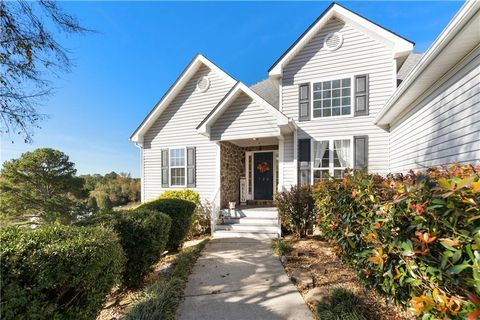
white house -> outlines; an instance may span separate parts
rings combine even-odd
[[[269,78],[249,87],[233,78],[202,55],[196,56],[131,136],[131,140],[141,149],[142,201],[148,201],[168,189],[190,188],[198,192],[204,201],[212,206],[215,219],[219,209],[227,208],[229,203],[270,206],[275,192],[285,190],[296,183],[312,183],[331,176],[339,179],[346,168],[364,168],[377,173],[399,172],[457,161],[480,162],[480,74],[479,61],[480,26],[479,1],[471,1],[466,3],[428,51],[423,55],[414,53],[412,42],[333,2],[268,70]],[[231,212],[253,219],[242,228],[241,223],[215,229],[222,230],[276,234],[278,227],[275,222],[270,224],[257,218],[275,219],[276,211],[258,213],[244,209]],[[251,223],[264,226],[252,228]]]

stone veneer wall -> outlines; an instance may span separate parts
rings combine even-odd
[[[234,202],[239,203],[240,190],[239,185],[239,178],[245,175],[245,153],[243,148],[229,142],[220,142],[220,147],[221,155],[220,159],[221,167],[221,183],[220,202],[221,208],[228,208],[228,202]]]
[[[239,181],[241,177],[245,177],[245,151],[276,150],[278,149],[278,145],[264,146],[240,147],[230,142],[222,141],[220,144],[221,160],[220,158],[221,168],[221,187],[220,202],[221,208],[227,208],[229,202],[235,202],[239,205],[240,195]]]

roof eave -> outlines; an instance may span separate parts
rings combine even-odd
[[[173,84],[157,103],[130,137],[130,141],[137,144],[143,143],[143,136],[163,112],[164,110],[182,89],[183,87],[197,71],[202,64],[221,75],[224,79],[226,81],[232,85],[237,81],[231,77],[231,76],[201,54],[197,54],[190,62]]]
[[[308,41],[334,16],[335,16],[343,20],[347,20],[357,24],[362,24],[373,33],[375,33],[384,38],[391,43],[394,56],[397,57],[405,56],[413,50],[414,42],[408,40],[389,30],[384,28],[364,17],[334,2],[307,28],[307,29],[282,55],[269,69],[269,77],[274,78],[281,77],[283,70],[283,68]]]
[[[400,85],[374,119],[374,124],[383,127],[387,127],[408,107],[409,103],[402,101],[405,99],[408,92],[415,82],[428,68],[433,61],[442,53],[449,59],[450,64],[456,63],[456,58],[443,51],[455,37],[458,33],[462,32],[469,21],[480,8],[480,1],[467,1],[425,53],[417,64]]]

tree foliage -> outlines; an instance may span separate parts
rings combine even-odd
[[[43,148],[22,154],[20,158],[5,162],[0,173],[0,215],[5,216],[37,217],[43,222],[59,221],[67,224],[76,217],[79,207],[78,199],[82,199],[82,192],[83,180],[75,176],[76,172],[74,164],[69,161],[69,157],[60,151],[48,148]]]
[[[39,113],[37,109],[39,100],[52,93],[51,85],[46,76],[70,71],[72,63],[68,56],[68,52],[56,39],[57,34],[73,34],[87,31],[77,22],[76,18],[61,9],[56,1],[0,1],[0,125],[2,133],[17,134],[23,137],[26,142],[31,142],[33,130],[45,116]]]
[[[84,181],[84,186],[85,192],[89,194],[89,196],[95,198],[99,208],[102,209],[110,209],[114,206],[124,205],[132,202],[136,202],[140,200],[140,183],[139,179],[132,178],[128,173],[122,173],[118,174],[114,172],[110,172],[103,176],[98,174],[86,175],[81,176]]]

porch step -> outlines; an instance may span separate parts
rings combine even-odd
[[[214,231],[230,231],[244,233],[277,233],[278,231],[278,226],[276,225],[262,225],[240,224],[230,224],[226,225],[225,224],[221,225],[217,225]]]
[[[237,232],[221,230],[219,230],[214,232],[214,238],[250,238],[262,240],[278,238],[278,234],[276,233],[263,233],[241,232]]]
[[[255,208],[250,209],[238,209],[232,210],[224,209],[221,213],[224,217],[229,218],[246,218],[267,219],[277,219],[278,215],[276,208],[265,208],[262,210]]]
[[[223,223],[219,223],[219,224],[228,225],[236,224],[249,225],[277,225],[279,219],[275,218],[252,218],[248,217],[240,218],[228,218],[228,217],[224,219]]]
[[[221,211],[222,216],[224,217],[223,220],[218,220],[216,227],[215,225],[214,237],[221,238],[225,238],[229,237],[236,238],[241,237],[245,238],[268,239],[279,237],[278,212],[276,207],[269,207],[246,206],[244,207],[240,207],[234,210],[230,210],[226,209]]]
[[[260,206],[273,207],[274,205],[274,201],[272,200],[247,200],[247,204],[253,206]]]

